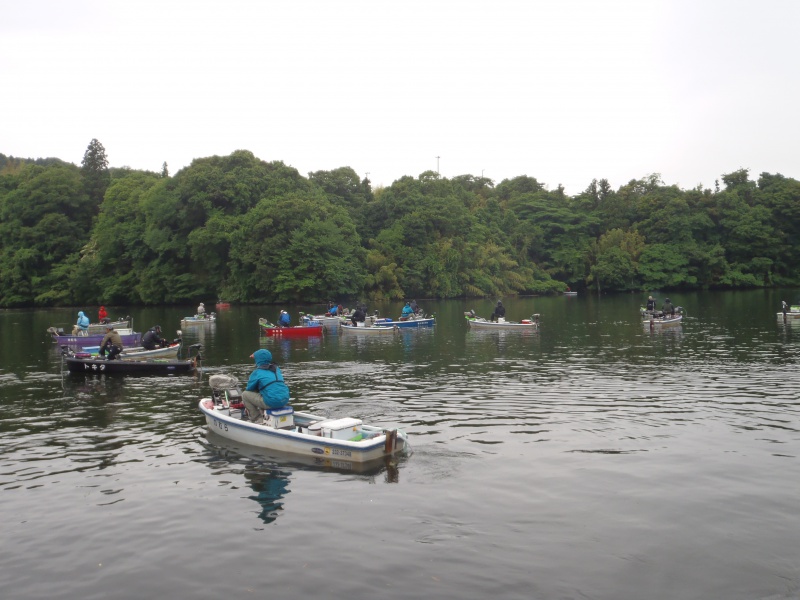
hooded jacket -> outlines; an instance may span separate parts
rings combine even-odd
[[[272,362],[272,355],[268,350],[260,349],[252,354],[257,368],[251,373],[245,390],[260,393],[265,405],[269,408],[278,408],[288,405],[290,395],[289,390],[284,381],[280,368]]]
[[[85,315],[83,311],[79,311],[78,316],[77,324],[80,329],[86,331],[90,325],[90,321],[89,317]]]

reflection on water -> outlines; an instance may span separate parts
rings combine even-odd
[[[234,477],[229,483],[234,489],[241,484],[240,476],[255,495],[247,496],[262,506],[258,516],[266,524],[273,522],[282,512],[294,472],[298,470],[346,474],[353,474],[373,484],[381,480],[386,483],[399,483],[399,464],[408,457],[387,457],[367,464],[324,457],[307,457],[245,445],[228,439],[212,431],[204,431],[207,457],[203,460],[213,472],[215,477]]]

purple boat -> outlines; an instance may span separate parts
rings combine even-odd
[[[105,334],[93,334],[85,336],[81,336],[65,334],[63,330],[50,327],[47,332],[52,336],[54,342],[62,346],[68,346],[74,348],[79,348],[95,346],[99,346]],[[116,329],[119,333],[124,347],[140,346],[142,334],[139,332],[134,332],[130,329]]]

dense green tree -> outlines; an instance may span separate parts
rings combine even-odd
[[[83,175],[85,191],[98,208],[102,202],[106,190],[110,184],[110,178],[109,165],[105,149],[101,143],[96,139],[92,139],[85,152],[81,165],[81,171]]]
[[[95,205],[85,192],[79,171],[74,166],[61,163],[46,167],[27,165],[5,185],[7,190],[0,199],[0,306],[15,306],[66,304],[75,302],[70,279],[81,248],[88,239]]]

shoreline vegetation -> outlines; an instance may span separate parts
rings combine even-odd
[[[246,150],[198,159],[172,176],[165,162],[160,173],[109,167],[104,146],[95,138],[88,146],[80,167],[57,159],[22,159],[0,155],[0,308],[85,305],[168,305],[218,297],[236,304],[317,303],[337,297],[377,301],[419,297],[447,299],[557,294],[569,290],[591,293],[672,290],[761,288],[800,285],[800,264],[793,259],[800,240],[800,182],[777,174],[761,173],[754,182],[745,168],[721,176],[713,189],[681,189],[652,174],[612,190],[606,179],[593,180],[582,193],[568,197],[559,185],[554,191],[527,174],[499,182],[467,174],[447,179],[432,171],[400,178],[387,187],[372,188],[370,180],[348,167],[302,174],[280,161],[265,162]]]

